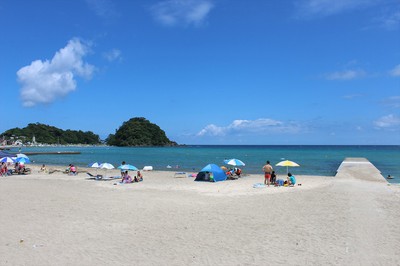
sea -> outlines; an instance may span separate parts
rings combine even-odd
[[[274,167],[278,175],[286,175],[287,171],[295,175],[305,175],[334,176],[341,162],[348,157],[365,157],[378,168],[384,177],[390,175],[395,178],[387,181],[394,183],[400,183],[400,145],[381,145],[377,146],[357,145],[245,145],[184,145],[175,147],[123,147],[101,146],[53,146],[25,147],[18,149],[11,149],[10,152],[58,152],[69,151],[80,152],[80,154],[51,154],[29,155],[34,164],[59,165],[65,165],[74,164],[79,167],[95,162],[101,163],[106,162],[110,163],[117,167],[124,161],[141,169],[145,166],[152,166],[154,170],[181,172],[197,172],[210,163],[228,166],[224,164],[224,160],[234,158],[242,160],[246,165],[242,167],[243,173],[262,175],[262,167],[268,159]],[[283,160],[289,160],[298,163],[300,167],[280,167],[274,165]]]

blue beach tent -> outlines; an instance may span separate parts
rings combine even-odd
[[[203,168],[197,175],[197,176],[194,181],[204,181],[215,182],[222,181],[226,180],[227,177],[225,172],[218,166],[214,164],[209,164]]]

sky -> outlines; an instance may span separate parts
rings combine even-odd
[[[65,129],[92,131],[103,139],[112,134],[126,121],[134,117],[144,117],[164,130],[168,138],[181,144],[296,145],[400,145],[400,0],[131,0],[0,0],[0,84],[2,116],[0,120],[0,133],[15,127],[24,128],[30,123],[41,123]]]

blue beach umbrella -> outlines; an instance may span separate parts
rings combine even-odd
[[[21,157],[29,159],[30,158],[26,155],[21,153],[20,153],[16,154],[17,159],[18,158]]]
[[[0,162],[9,163],[13,163],[16,161],[10,157],[4,157],[0,159]]]
[[[245,166],[245,163],[242,161],[238,159],[232,158],[233,159],[224,160],[225,163],[229,165],[236,166]]]
[[[121,165],[117,168],[123,170],[128,170],[137,171],[138,169],[138,168],[134,166],[129,164],[124,164],[126,165]]]
[[[24,164],[26,163],[30,163],[32,162],[28,159],[30,158],[24,157],[17,157],[15,160],[16,162]]]

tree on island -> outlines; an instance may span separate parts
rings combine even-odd
[[[106,140],[106,144],[114,146],[174,146],[178,143],[169,140],[166,135],[164,131],[157,125],[152,123],[146,119],[142,117],[135,117],[137,118],[132,118],[128,121],[124,122],[121,127],[117,130],[115,134],[110,134]]]
[[[15,128],[5,131],[2,135],[8,138],[14,137],[24,138],[28,141],[30,141],[35,137],[37,143],[52,144],[100,144],[100,139],[98,135],[90,131],[84,132],[80,130],[63,130],[56,127],[38,123],[30,123],[27,127],[23,128]]]

